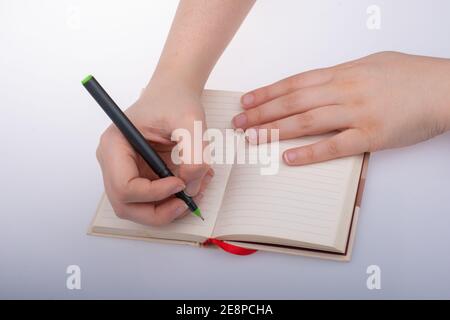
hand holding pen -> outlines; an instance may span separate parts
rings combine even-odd
[[[177,101],[181,97],[171,100],[171,95],[158,90],[157,99],[149,92],[144,93],[135,104],[126,111],[128,117],[126,117],[93,77],[89,76],[83,81],[84,85],[116,125],[111,126],[103,135],[97,151],[97,155],[103,174],[105,190],[116,214],[122,218],[148,225],[164,225],[181,216],[185,215],[188,209],[200,217],[200,213],[195,202],[202,198],[203,192],[213,175],[213,171],[206,165],[182,165],[178,168],[171,163],[170,156],[173,144],[170,140],[170,132],[178,127],[188,128],[195,118],[204,119],[203,110],[200,103],[197,112],[192,112],[191,118],[181,117],[173,111],[172,107],[180,110]],[[153,141],[151,146],[146,140]],[[183,103],[188,103],[187,98]]]

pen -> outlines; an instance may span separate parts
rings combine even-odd
[[[94,77],[89,75],[82,80],[82,84],[105,112],[131,145],[142,157],[150,167],[160,178],[164,178],[174,176],[162,159],[160,157],[147,142],[143,136],[107,93]],[[187,195],[184,191],[180,191],[174,195],[185,202],[194,215],[204,220],[198,207],[191,197]]]

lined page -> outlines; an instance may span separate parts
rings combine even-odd
[[[308,137],[280,142],[280,165],[279,172],[274,175],[261,175],[260,166],[256,165],[235,165],[225,192],[225,196],[214,231],[214,236],[224,239],[228,239],[257,242],[258,238],[274,243],[285,245],[299,245],[298,242],[302,242],[304,246],[315,248],[319,246],[343,249],[345,244],[346,234],[342,237],[339,233],[347,231],[350,223],[353,210],[353,202],[359,177],[359,172],[362,162],[362,156],[356,156],[300,167],[289,167],[281,161],[281,153],[286,149],[316,142],[321,137]]]
[[[209,90],[204,90],[202,98],[202,102],[205,110],[207,126],[210,128],[223,129],[232,128],[231,119],[232,121],[233,116],[241,112],[240,101],[241,93],[225,91]]]

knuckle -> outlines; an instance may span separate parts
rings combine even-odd
[[[362,140],[363,141],[364,141],[366,147],[365,148],[366,150],[364,151],[375,151],[378,143],[371,138],[372,135],[371,135],[370,131],[364,128],[359,128],[358,133],[359,133]]]
[[[359,83],[368,79],[367,75],[368,71],[368,67],[362,63],[354,64],[342,69],[336,70],[333,83],[337,86],[337,88],[341,90],[350,89],[354,87]]]
[[[294,106],[299,107],[301,108],[299,109],[306,109],[312,105],[316,99],[316,90],[313,88],[305,88],[297,91],[293,94],[293,95],[295,99]]]
[[[289,91],[295,90],[297,88],[298,84],[298,77],[296,76],[291,76],[285,80],[284,87]]]
[[[114,130],[114,127],[108,127],[101,135],[99,141],[99,147],[104,146],[108,144],[111,138],[111,136]]]
[[[179,174],[181,179],[187,181],[191,181],[196,180],[203,176],[209,169],[209,165],[206,163],[202,163],[204,164],[191,165],[187,165],[180,168]]]
[[[261,100],[263,101],[270,98],[272,90],[273,90],[271,85],[264,87],[259,90],[254,91],[253,93],[256,98],[256,100],[261,101]]]
[[[104,131],[100,136],[99,141],[99,146],[101,146],[105,144],[108,138],[108,131]]]
[[[255,108],[248,112],[247,113],[248,118],[250,123],[260,123],[262,119],[263,115],[261,109],[259,108]]]
[[[382,136],[378,131],[376,126],[371,126],[367,125],[369,126],[359,128],[359,133],[361,136],[365,144],[365,147],[366,151],[374,151],[381,150],[383,144],[382,140],[383,140]]]
[[[343,81],[335,86],[334,92],[335,91],[340,102],[341,101],[345,101],[349,106],[361,105],[362,102],[364,102],[364,94],[365,90],[363,90],[364,83],[362,82],[366,80],[364,80],[358,76],[354,76],[353,78]]]
[[[288,111],[292,111],[299,102],[300,100],[300,96],[297,92],[297,94],[289,94],[283,97],[281,102],[281,106],[284,110]]]
[[[105,148],[106,144],[107,144],[107,140],[106,133],[102,133],[99,139],[98,145],[96,151],[96,156],[98,161],[100,159],[100,155],[103,148]]]
[[[306,161],[311,162],[315,161],[315,152],[313,147],[311,146],[305,146],[303,152],[304,152],[304,156],[306,160]]]
[[[208,165],[206,164],[192,164],[194,165],[190,165],[184,166],[183,170],[183,174],[191,176],[194,176],[202,174],[208,167]]]
[[[152,219],[151,224],[153,226],[158,227],[163,226],[167,224],[164,220],[158,217],[159,218],[156,218]]]
[[[327,142],[325,146],[326,146],[326,150],[327,154],[331,156],[335,156],[339,155],[339,149],[337,141],[333,140],[331,140]]]
[[[362,72],[361,67],[348,67],[350,68],[343,69],[336,72],[335,79],[335,84],[339,90],[346,89],[360,79],[360,76]]]
[[[371,56],[376,57],[386,57],[393,58],[399,56],[399,52],[394,51],[390,50],[386,50],[388,51],[383,51],[376,53]]]
[[[110,145],[111,145],[111,141],[113,133],[114,128],[110,127],[104,131],[100,136],[98,144],[96,151],[96,155],[98,160],[100,159],[101,153],[102,151]]]
[[[309,112],[302,114],[298,115],[297,120],[301,129],[306,130],[310,129],[313,127],[315,120],[315,116],[311,113],[313,112]]]
[[[171,222],[167,215],[163,214],[156,214],[153,218],[151,222],[152,225],[157,227],[166,225],[170,223]]]
[[[101,149],[100,145],[99,145],[96,150],[96,158],[99,163],[101,160]]]
[[[180,166],[179,172],[180,178],[185,179],[189,178],[194,174],[196,173],[196,170],[195,170],[193,165],[185,165],[187,164]]]
[[[130,217],[129,211],[124,207],[118,206],[114,206],[113,209],[117,217],[121,219],[129,219]]]
[[[123,203],[127,202],[128,196],[129,196],[129,192],[126,187],[123,187],[125,186],[115,184],[115,185],[112,186],[112,190],[114,194],[114,197],[118,202]]]
[[[328,83],[335,83],[338,75],[339,71],[336,67],[329,67],[331,68],[327,68],[323,69],[323,73],[326,78]]]

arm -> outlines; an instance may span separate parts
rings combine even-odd
[[[232,38],[256,0],[181,0],[159,62],[151,82],[170,81],[175,81],[199,94],[201,93],[211,71],[220,56]]]
[[[134,151],[115,126],[109,127],[102,135],[97,152],[97,157],[102,171],[106,193],[117,215],[122,218],[149,225],[162,225],[186,214],[186,203],[172,196],[182,189],[198,201],[214,173],[206,164],[183,164],[179,166],[170,163],[172,146],[170,136],[174,129],[183,128],[193,132],[194,121],[204,121],[204,113],[200,99],[203,87],[214,65],[240,25],[253,4],[255,0],[181,0],[161,57],[153,76],[141,96],[126,112],[130,119],[149,141],[154,145],[176,176],[159,180]]]

